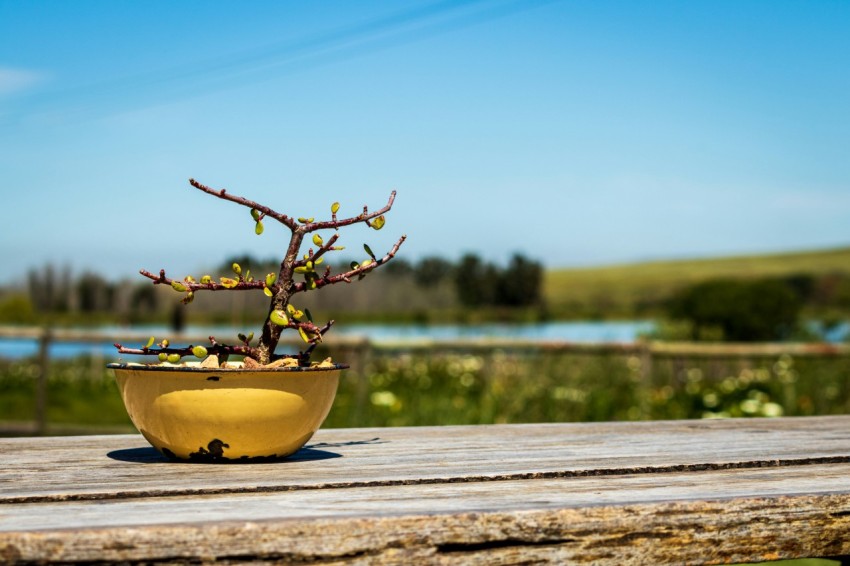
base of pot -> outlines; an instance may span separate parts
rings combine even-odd
[[[230,462],[262,462],[282,459],[299,450],[313,435],[329,413],[339,381],[339,369],[296,370],[278,369],[273,370],[215,369],[140,365],[136,364],[109,364],[114,372],[125,406],[132,421],[148,442],[169,459],[193,462],[221,463]]]

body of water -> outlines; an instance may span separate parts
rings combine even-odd
[[[387,342],[494,338],[549,341],[594,342],[634,342],[641,335],[653,330],[655,326],[652,321],[622,321],[588,322],[575,321],[531,324],[430,325],[409,325],[367,324],[337,325],[330,331],[335,335],[351,337],[363,337],[375,342]],[[116,350],[111,341],[100,344],[65,342],[51,343],[50,356],[64,358],[87,354],[101,355],[108,359],[117,358]],[[107,336],[152,335],[158,338],[175,335],[167,326],[138,326],[130,328],[109,326],[91,329],[93,333]],[[0,357],[15,359],[37,355],[38,340],[1,338],[0,343]],[[237,333],[244,330],[235,330],[229,327],[206,327],[189,325],[185,330],[185,334],[191,336],[216,336],[218,340],[235,342]]]
[[[630,343],[653,331],[657,327],[653,321],[644,320],[640,321],[566,321],[531,324],[427,325],[358,324],[335,326],[332,331],[334,335],[363,337],[375,342],[420,342],[426,340],[444,341],[486,338],[590,343],[607,342]],[[66,358],[86,354],[100,355],[107,359],[117,359],[117,353],[110,340],[103,343],[88,343],[60,342],[51,344],[50,356],[54,358]],[[95,333],[108,336],[153,335],[159,339],[174,334],[167,326],[141,326],[130,328],[110,326],[91,329]],[[38,340],[0,338],[0,357],[17,359],[36,355],[38,350]],[[206,327],[189,325],[184,331],[189,336],[216,336],[219,340],[235,342],[238,331],[228,327]],[[850,323],[846,322],[828,329],[823,329],[813,322],[811,326],[812,330],[824,336],[825,340],[832,342],[843,341],[850,333]],[[126,346],[141,346],[130,343]]]

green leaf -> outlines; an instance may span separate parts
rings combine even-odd
[[[304,309],[304,312],[306,317],[308,321],[313,322],[313,318],[311,313],[309,309]]]
[[[381,215],[371,221],[371,227],[376,230],[379,230],[384,227],[385,223],[385,219],[384,215]]]
[[[238,340],[242,342],[246,342],[247,338],[246,335],[242,333],[238,333],[237,336]]]
[[[303,328],[299,326],[298,329],[299,334],[303,340],[305,342],[309,344],[310,340],[306,332]]]
[[[274,273],[268,273],[265,279],[266,287],[270,287],[274,285],[277,279],[277,275]]]
[[[299,222],[304,223],[304,224],[313,222],[314,218],[315,217],[304,218],[306,217],[299,217],[298,220]]]
[[[223,286],[228,289],[236,287],[238,285],[238,281],[234,279],[225,277],[221,277],[220,279]]]
[[[212,279],[210,275],[203,275],[201,278],[200,282],[203,284],[210,284],[212,281]]]
[[[271,298],[272,296],[273,298],[274,294],[270,288],[266,286],[264,286],[263,289],[265,295]]]
[[[250,332],[247,337],[247,338],[246,342],[250,342],[253,338],[254,337],[254,333],[252,332]]]
[[[242,274],[242,270],[241,266],[237,263],[233,263],[232,265],[232,269],[234,273],[238,275]]]
[[[260,216],[260,212],[257,210],[252,208],[251,210],[251,214],[252,218],[256,221],[259,221]]]
[[[338,202],[334,202],[331,206],[331,210],[332,214],[335,214],[339,211],[340,207],[340,203]]]
[[[169,363],[176,364],[180,362],[181,358],[180,354],[175,353],[167,355],[167,360]]]
[[[319,234],[314,234],[312,238],[313,243],[320,248],[323,244],[323,240]]]
[[[258,221],[257,220],[255,227],[255,233],[256,235],[260,235],[263,233],[264,229],[262,222]]]
[[[289,324],[289,320],[286,314],[281,310],[275,310],[271,312],[270,317],[271,322],[279,326],[286,326]]]
[[[205,358],[208,354],[208,353],[207,349],[203,346],[200,345],[193,347],[192,352],[194,356],[201,359]]]
[[[361,265],[356,261],[352,261],[350,264],[350,268],[353,270],[358,268]]]
[[[176,291],[181,292],[185,292],[187,291],[187,287],[181,283],[175,280],[171,282],[171,287]]]
[[[149,348],[154,345],[155,340],[154,336],[151,336],[147,342],[145,346],[145,348]]]
[[[165,353],[163,352],[158,354],[158,360],[161,362],[166,362],[168,358],[168,355]]]
[[[368,245],[364,243],[363,245],[364,249],[369,256],[374,260],[376,259],[376,256]]]

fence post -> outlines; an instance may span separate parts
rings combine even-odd
[[[47,397],[49,362],[49,348],[52,337],[50,326],[45,326],[39,340],[39,350],[38,359],[39,371],[36,386],[36,435],[45,435],[47,427]]]
[[[639,386],[642,390],[640,393],[640,406],[641,420],[652,419],[652,406],[650,402],[650,397],[653,387],[654,376],[653,378],[654,365],[653,346],[651,340],[642,340],[638,342],[639,346],[640,372],[640,382]]]
[[[355,391],[355,404],[352,412],[349,418],[349,427],[361,427],[365,426],[363,420],[366,408],[368,394],[370,390],[369,376],[367,374],[367,367],[371,364],[373,345],[370,339],[364,339],[355,346],[354,355],[357,379]]]

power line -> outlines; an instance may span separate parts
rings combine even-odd
[[[199,96],[269,80],[294,72],[351,59],[490,21],[551,3],[557,0],[506,0],[495,2],[484,0],[442,0],[407,10],[394,12],[359,23],[346,25],[302,37],[280,41],[258,48],[236,52],[231,55],[124,76],[64,89],[51,90],[26,98],[24,102],[30,109],[26,114],[42,114],[61,113],[63,117],[92,118],[111,113]]]

